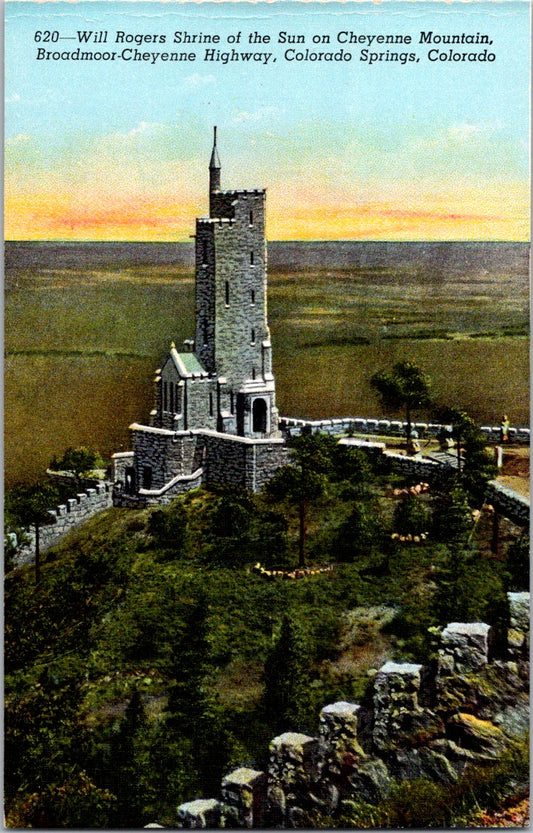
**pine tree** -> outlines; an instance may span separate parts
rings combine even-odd
[[[136,688],[133,693],[117,731],[111,742],[109,768],[111,776],[110,788],[117,800],[116,804],[115,821],[117,827],[137,827],[141,824],[142,810],[142,801],[141,792],[139,788],[142,775],[142,769],[138,751],[139,739],[142,731],[146,725],[146,716],[141,697]]]
[[[207,615],[207,606],[205,597],[201,594],[190,606],[186,614],[183,632],[179,642],[174,646],[171,663],[171,675],[174,681],[170,690],[166,710],[168,714],[167,723],[172,728],[176,728],[181,733],[192,736],[196,724],[204,709],[204,698],[205,694],[204,679],[208,670]]]
[[[300,633],[298,626],[294,624],[289,616],[285,615],[282,621],[280,633],[265,663],[264,676],[265,687],[263,701],[267,719],[277,732],[291,729],[301,729],[306,720],[308,711],[308,687],[309,677],[306,645]]]

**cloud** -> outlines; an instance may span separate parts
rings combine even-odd
[[[279,108],[271,106],[261,108],[255,112],[239,111],[234,114],[231,119],[231,122],[236,124],[248,122],[255,122],[260,121],[265,118],[267,118],[279,113]]]
[[[185,78],[182,85],[183,89],[197,89],[201,87],[209,86],[216,83],[216,79],[214,75],[201,75],[198,73],[192,75]]]

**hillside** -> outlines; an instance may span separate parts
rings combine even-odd
[[[428,627],[452,621],[488,621],[499,633],[505,625],[505,589],[520,589],[525,578],[520,555],[526,545],[512,526],[501,531],[501,556],[496,561],[490,554],[491,517],[483,511],[473,529],[471,512],[449,483],[418,496],[394,497],[394,490],[406,484],[390,473],[369,470],[367,462],[352,451],[348,458],[328,460],[324,492],[308,504],[307,571],[294,571],[299,531],[296,505],[264,496],[193,491],[165,510],[107,509],[48,552],[37,588],[31,568],[6,573],[6,807],[9,826],[64,827],[129,827],[156,820],[173,825],[178,803],[217,792],[222,774],[243,763],[264,766],[268,742],[281,727],[313,731],[319,709],[328,701],[362,699],[374,670],[388,659],[422,661],[432,651]],[[268,692],[280,686],[272,659],[286,635],[289,620],[298,662],[287,679],[285,707],[275,706]],[[423,531],[427,527],[427,537],[401,542],[400,533]],[[331,454],[331,445],[323,437],[322,453]],[[286,576],[268,576],[275,567]]]

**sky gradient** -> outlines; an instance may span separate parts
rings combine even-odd
[[[529,44],[529,5],[521,0],[502,2],[443,3],[390,0],[384,2],[239,4],[128,2],[33,3],[12,1],[6,4],[5,238],[10,239],[185,241],[194,230],[194,217],[207,213],[207,168],[214,124],[218,126],[223,188],[264,187],[268,188],[268,239],[529,240],[528,120]],[[107,30],[112,42],[116,31],[167,34],[167,45],[143,44],[141,51],[181,51],[185,48],[171,43],[174,31],[217,32],[224,40],[217,47],[227,52],[226,36],[257,30],[271,35],[271,45],[239,45],[240,49],[270,52],[279,59],[267,65],[202,61],[205,45],[197,48],[199,58],[193,63],[36,61],[35,32],[48,30],[71,36],[79,30]],[[286,62],[282,56],[288,45],[276,44],[279,30],[305,35],[307,48],[339,52],[336,36],[339,29],[363,34],[412,33],[413,45],[371,49],[415,52],[422,60],[409,63],[359,61],[361,45],[352,48],[353,60],[340,63]],[[494,63],[427,61],[428,46],[418,44],[419,31],[487,33],[493,41]],[[312,35],[318,33],[331,36],[331,46],[313,46]],[[46,46],[57,51],[77,48],[75,39]],[[110,43],[92,49],[122,49]]]

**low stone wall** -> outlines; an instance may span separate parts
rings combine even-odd
[[[78,526],[100,511],[112,505],[112,484],[103,481],[96,484],[94,488],[89,488],[49,511],[53,519],[52,523],[40,526],[39,531],[40,552],[44,552],[56,543],[72,529]],[[31,562],[35,556],[35,531],[33,527],[25,532],[30,541],[16,553],[14,560],[17,566]]]
[[[340,440],[339,444],[359,449],[369,456],[373,460],[381,460],[393,470],[408,476],[420,477],[431,483],[438,482],[444,472],[452,466],[454,461],[452,456],[449,464],[420,455],[410,456],[387,450],[385,443],[367,441],[354,438],[345,438]],[[491,480],[488,485],[485,499],[486,503],[492,504],[497,512],[508,518],[519,526],[528,525],[530,515],[530,502],[527,498],[512,490],[499,481]]]
[[[331,434],[342,434],[351,433],[387,436],[406,437],[406,421],[373,418],[353,417],[319,420],[307,420],[280,416],[279,427],[286,437],[298,436],[302,431],[323,432]],[[428,422],[413,422],[412,427],[421,439],[436,437],[443,431],[451,432],[452,425]],[[530,428],[523,426],[513,426],[508,429],[509,441],[530,444]],[[487,443],[499,444],[501,440],[501,427],[484,425],[479,427],[486,439]]]
[[[519,526],[528,525],[530,516],[530,501],[525,497],[510,489],[499,481],[491,480],[488,485],[485,500],[487,503],[492,504],[497,512],[508,518]]]
[[[422,777],[440,784],[454,784],[469,766],[491,767],[513,741],[525,736],[529,725],[529,593],[508,594],[511,614],[507,659],[491,660],[491,632],[485,623],[451,623],[442,631],[437,655],[429,666],[410,663],[387,662],[375,675],[370,706],[342,701],[325,706],[321,711],[317,736],[288,731],[271,740],[267,772],[243,766],[224,777],[219,798],[189,802],[178,807],[178,828],[258,827],[291,828],[300,826],[315,812],[334,816],[349,812],[355,801],[378,802],[388,794],[392,779],[409,780]]]

